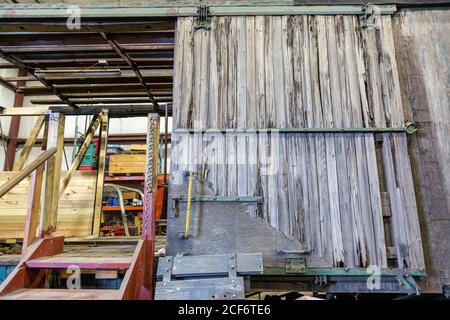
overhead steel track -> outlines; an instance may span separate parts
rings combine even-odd
[[[100,33],[101,35],[108,43],[127,63],[131,67],[141,83],[145,90],[156,111],[158,111],[159,107],[158,103],[155,99],[148,85],[141,72],[136,64],[132,59],[114,39],[110,38],[108,34],[104,33]]]

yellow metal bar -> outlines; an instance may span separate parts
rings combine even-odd
[[[185,238],[188,238],[189,236],[190,221],[191,207],[192,194],[193,176],[193,172],[190,172],[189,181],[188,197],[187,208],[186,219],[185,234]]]

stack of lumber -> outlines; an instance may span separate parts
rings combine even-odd
[[[56,235],[73,236],[83,236],[91,234],[94,205],[96,175],[96,171],[77,171],[73,176],[62,197],[59,202],[58,219]],[[25,220],[27,212],[30,179],[27,177],[0,199],[0,238],[23,238]],[[13,176],[16,172],[0,172],[0,185],[4,183]],[[62,172],[61,176],[61,180],[66,176],[67,172]]]
[[[114,174],[118,175],[131,174],[144,174],[145,170],[146,158],[146,154],[126,154],[122,153],[118,154],[110,155],[109,170],[109,174],[114,175]]]

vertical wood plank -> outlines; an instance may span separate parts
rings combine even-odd
[[[57,150],[56,154],[49,159],[46,164],[45,175],[45,191],[43,207],[42,211],[43,213],[40,219],[40,223],[39,232],[40,236],[49,235],[56,230],[56,223],[58,210],[60,178],[62,160],[63,150],[64,128],[64,124],[65,116],[58,113],[50,113],[48,123],[47,148],[56,147]]]
[[[99,153],[98,157],[97,174],[95,197],[94,211],[93,224],[92,234],[96,235],[100,234],[100,226],[102,211],[103,188],[104,182],[104,178],[106,162],[106,152],[108,140],[109,118],[109,109],[103,109],[102,112],[100,139]]]

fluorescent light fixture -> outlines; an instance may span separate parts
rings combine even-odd
[[[78,78],[101,77],[118,77],[122,74],[120,69],[106,69],[102,70],[66,70],[68,71],[60,70],[57,72],[50,72],[42,71],[36,72],[37,76],[45,78],[55,78],[59,77],[70,78]]]

